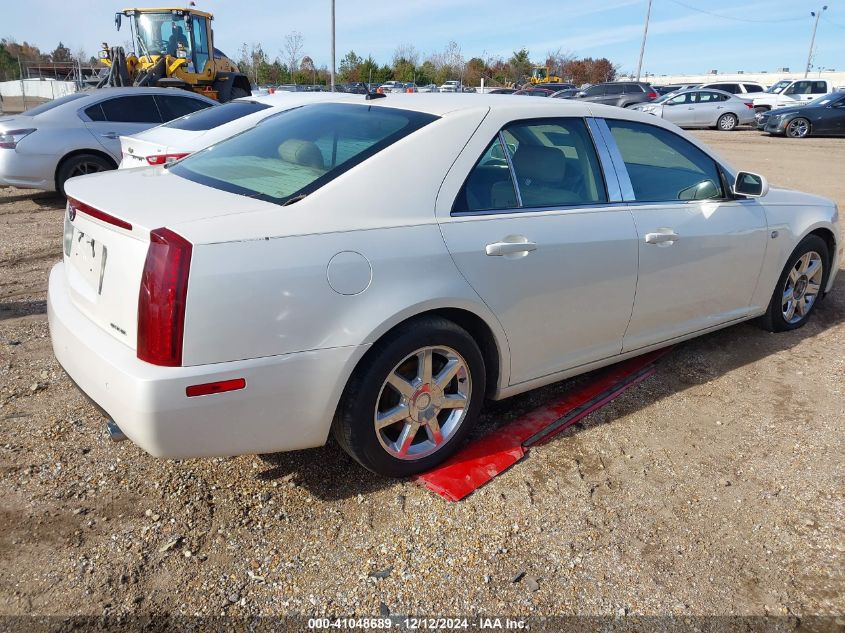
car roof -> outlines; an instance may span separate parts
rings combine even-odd
[[[214,101],[198,93],[177,88],[147,87],[105,87],[105,88],[85,90],[81,91],[91,98],[101,98],[125,95],[156,94],[179,94],[185,96],[192,96],[211,101]]]
[[[712,92],[730,97],[742,98],[741,95],[735,94],[716,88],[712,88],[705,86],[698,86],[698,87],[682,89],[683,90],[678,90],[668,94],[678,95],[683,94],[699,92]]]

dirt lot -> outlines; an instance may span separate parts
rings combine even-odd
[[[462,502],[450,504],[409,482],[379,479],[357,467],[333,444],[321,449],[273,456],[181,461],[156,461],[128,442],[108,441],[102,418],[73,387],[52,357],[45,313],[47,272],[61,251],[62,201],[53,196],[0,188],[0,496],[0,614],[106,614],[145,613],[258,615],[299,613],[420,614],[845,614],[845,274],[805,329],[777,336],[746,323],[683,345],[662,361],[656,375],[547,445],[531,451],[527,459]],[[790,141],[747,132],[699,134],[738,166],[765,173],[774,183],[830,196],[845,210],[845,139]],[[498,425],[566,391],[571,381],[486,407],[484,426]]]

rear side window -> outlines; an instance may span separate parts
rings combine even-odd
[[[724,197],[721,180],[715,161],[704,152],[676,134],[656,126],[630,121],[606,120],[626,166],[637,201],[652,202],[665,202],[683,200],[697,200]]]
[[[812,88],[812,94],[823,94],[827,93],[827,86],[826,82],[822,81],[814,81]]]
[[[195,98],[173,94],[174,95],[156,95],[155,98],[158,104],[163,121],[170,121],[194,112],[208,108],[211,104]]]
[[[456,213],[502,210],[524,208],[562,207],[607,202],[607,196],[596,153],[589,133],[582,119],[549,119],[518,122],[506,126],[487,148],[468,176],[453,205],[452,211]]]
[[[142,123],[161,123],[161,118],[154,99],[152,95],[133,95],[117,97],[106,100],[100,103],[105,120],[111,122]]]
[[[269,105],[253,101],[232,101],[225,104],[208,108],[169,122],[162,127],[191,131],[204,131],[216,128],[227,123],[262,110],[269,109]]]
[[[695,94],[695,103],[709,103],[726,101],[729,97],[726,95],[714,92],[699,92]]]
[[[760,93],[765,91],[762,86],[751,84],[743,84],[747,93]]]
[[[644,92],[643,87],[637,84],[624,84],[624,93],[628,94],[635,93],[640,93]]]
[[[623,84],[609,84],[605,86],[605,94],[612,95],[619,94],[623,94]]]
[[[170,168],[174,174],[210,187],[279,204],[284,204],[318,189],[354,166],[438,118],[429,114],[384,107],[346,104],[328,103],[303,106],[266,119],[259,125],[227,140],[187,157]]]

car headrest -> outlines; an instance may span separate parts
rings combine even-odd
[[[282,160],[299,165],[320,169],[324,169],[324,163],[322,154],[316,144],[310,141],[297,139],[288,139],[281,144],[278,149],[278,153]]]
[[[520,182],[529,179],[544,182],[559,182],[563,180],[566,169],[566,159],[562,151],[553,147],[539,146],[532,146],[520,144],[513,157],[513,165]]]

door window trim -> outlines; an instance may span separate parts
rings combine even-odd
[[[611,169],[617,178],[618,189],[618,197],[610,200],[620,202],[636,201],[632,184],[622,156],[607,124],[604,118],[587,117],[588,126],[592,131],[594,126],[596,132],[601,138],[607,149],[609,164],[605,164],[601,152],[599,156],[603,169],[607,174]]]

